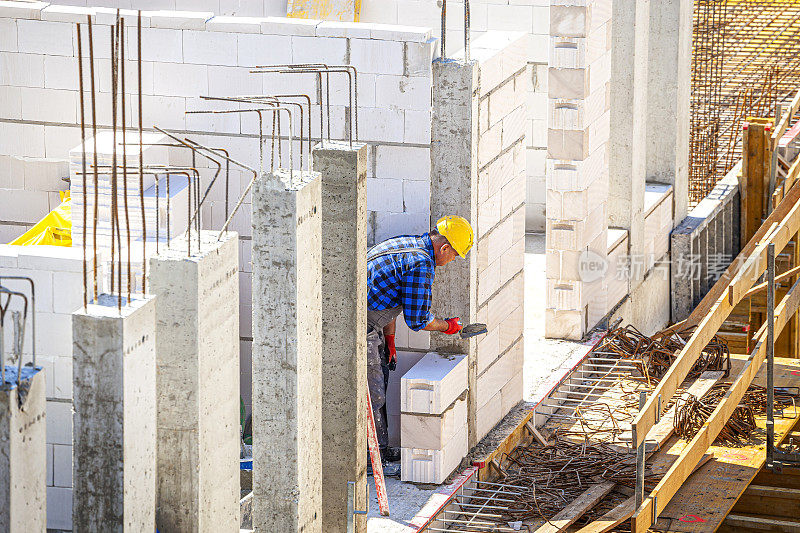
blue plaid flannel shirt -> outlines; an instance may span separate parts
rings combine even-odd
[[[394,237],[376,245],[369,251],[370,255],[390,250],[411,247],[427,250],[427,254],[416,252],[385,255],[368,261],[368,308],[374,310],[382,310],[402,305],[405,320],[410,329],[419,331],[429,324],[435,316],[430,312],[431,302],[431,288],[434,277],[435,261],[434,249],[429,233],[418,236],[408,235]]]

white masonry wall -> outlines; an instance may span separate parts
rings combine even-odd
[[[47,528],[71,529],[72,517],[72,327],[71,313],[83,305],[82,249],[56,246],[16,246],[0,245],[0,276],[17,276],[30,277],[35,285],[36,307],[36,363],[45,368],[46,388],[47,519]],[[23,362],[27,363],[32,357],[32,338],[33,320],[29,319],[26,325],[25,343],[23,347]],[[5,287],[30,295],[30,283],[21,280],[0,280]],[[6,334],[6,347],[10,346],[10,327]],[[87,259],[91,271],[92,257],[90,253]]]
[[[480,439],[523,398],[523,323],[525,228],[526,139],[526,99],[530,85],[526,70],[525,51],[529,36],[518,32],[488,32],[474,42],[473,55],[479,64],[477,184],[477,232],[473,260],[477,270],[477,321],[487,324],[488,333],[477,340],[477,365],[476,438]]]
[[[531,81],[527,94],[528,111],[526,125],[526,231],[545,231],[545,188],[547,135],[547,89],[548,46],[550,30],[550,0],[470,0],[470,34],[473,42],[488,31],[516,31],[528,33],[530,37],[527,44],[527,73]],[[436,0],[361,0],[361,21],[395,24],[431,26],[435,38],[441,34],[441,2]],[[464,47],[464,0],[451,0],[447,2],[446,39],[448,56],[452,56]]]
[[[255,19],[216,17],[211,13],[146,12],[143,21],[143,118],[146,129],[156,125],[214,147],[226,148],[233,158],[258,169],[259,161],[257,120],[254,115],[184,115],[187,110],[231,108],[226,103],[201,101],[199,95],[306,93],[316,102],[316,83],[311,75],[249,75],[248,67],[265,64],[322,61],[332,64],[351,64],[358,70],[359,140],[369,143],[367,188],[371,242],[406,233],[420,233],[429,229],[431,60],[436,46],[429,29],[368,24],[346,24],[290,19]],[[95,17],[95,49],[98,83],[98,122],[110,126],[110,102],[108,25],[114,21],[114,10],[106,8],[80,8],[39,3],[0,2],[0,151],[0,156],[64,159],[80,141],[75,22],[85,22],[87,13]],[[240,233],[241,354],[243,397],[249,406],[251,327],[250,201],[248,197],[229,228]],[[348,96],[344,76],[331,76],[332,138],[343,139]],[[224,186],[214,187],[203,209],[203,228],[219,228],[224,218]],[[253,175],[232,166],[230,184],[231,208]],[[428,334],[398,333],[398,347],[428,348]],[[135,18],[126,19],[126,59],[136,58]],[[199,156],[196,163],[201,169],[203,190],[208,185],[215,167]],[[136,90],[136,63],[126,63],[126,91]],[[18,176],[0,167],[0,183],[12,183],[16,189],[25,187]],[[190,164],[189,150],[170,150],[170,164]],[[130,93],[126,103],[129,118],[137,116],[137,103]],[[318,107],[314,109],[312,128],[315,139],[319,137]],[[299,162],[299,143],[294,142],[295,162]],[[284,160],[289,156],[288,142],[283,141]],[[288,134],[284,117],[283,137]]]

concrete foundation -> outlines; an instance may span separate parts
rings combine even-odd
[[[253,246],[253,352],[254,530],[262,533],[285,532],[322,533],[321,372],[321,186],[319,173],[294,171],[293,177],[288,170],[278,169],[273,173],[262,176],[255,183],[252,202]],[[346,494],[346,487],[342,487],[342,499]]]
[[[7,367],[6,380],[9,385],[0,384],[0,452],[0,531],[12,533],[26,533],[32,531],[44,531],[46,526],[46,473],[47,469],[45,435],[46,431],[45,378],[44,372],[38,371],[25,377],[29,369],[23,368],[23,379],[19,388],[9,383],[16,381],[16,367]]]
[[[73,433],[73,472],[74,486],[73,509],[73,531],[141,532],[154,530],[156,493],[156,360],[156,298],[138,296],[118,311],[116,297],[104,294],[99,297],[99,302],[73,312],[73,386],[74,396]]]
[[[157,467],[157,527],[162,533],[205,532],[212,533],[239,532],[239,432],[238,275],[238,236],[229,232],[218,241],[216,231],[202,231],[200,252],[192,236],[193,254],[188,258],[185,238],[173,239],[171,248],[150,259],[148,290],[158,297],[156,338],[157,342],[157,426],[158,444]]]
[[[347,501],[344,495],[349,482],[356,481],[356,510],[366,506],[366,400],[366,282],[367,226],[366,201],[367,145],[338,142],[329,142],[315,146],[313,153],[313,169],[321,174],[321,243],[322,271],[321,288],[322,310],[322,366],[325,376],[322,382],[321,430],[326,452],[322,456],[322,523],[324,531],[345,531],[347,527]],[[366,515],[356,515],[355,532],[366,532]]]

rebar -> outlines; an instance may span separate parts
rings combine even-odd
[[[708,194],[717,182],[733,167],[741,153],[740,127],[747,116],[768,116],[782,100],[790,96],[800,85],[800,42],[796,37],[800,24],[800,3],[775,0],[695,0],[693,31],[690,132],[690,203],[695,204]]]

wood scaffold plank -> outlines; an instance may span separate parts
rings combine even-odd
[[[666,404],[673,396],[681,383],[686,377],[705,347],[717,332],[734,307],[739,303],[761,274],[765,271],[767,247],[770,242],[774,243],[777,250],[782,250],[800,227],[800,188],[793,187],[786,199],[771,215],[737,258],[738,268],[733,264],[712,289],[718,295],[717,300],[707,311],[705,315],[699,322],[696,329],[667,373],[647,400],[643,408],[635,418],[633,424],[637,429],[637,439],[633,444],[634,448],[643,442],[647,433],[655,423],[659,403]],[[721,281],[725,284],[716,290]],[[762,232],[765,226],[770,227]]]
[[[686,479],[732,415],[765,359],[767,350],[767,329],[765,324],[758,332],[756,346],[725,396],[699,431],[673,464],[667,473],[648,496],[632,518],[632,533],[644,532],[653,524],[655,519],[664,509]],[[776,307],[774,312],[776,337],[780,333],[800,306],[800,283],[796,283]]]

